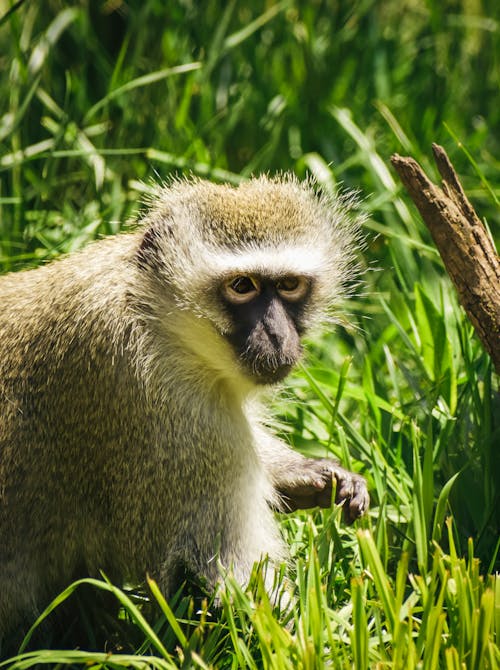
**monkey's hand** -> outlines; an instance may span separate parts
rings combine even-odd
[[[352,523],[369,508],[369,497],[365,479],[361,476],[345,469],[332,460],[304,458],[292,467],[280,471],[279,481],[276,482],[276,488],[283,502],[283,511],[289,512],[298,509],[308,509],[316,506],[327,508],[331,506],[332,498],[333,483],[335,479],[335,503],[343,505],[344,518],[347,523]]]

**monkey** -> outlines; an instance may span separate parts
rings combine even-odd
[[[275,565],[288,558],[275,513],[331,505],[332,487],[349,523],[368,510],[369,497],[363,476],[345,470],[335,460],[306,458],[270,432],[262,410],[265,391],[281,383],[302,356],[304,334],[328,320],[352,278],[358,227],[348,196],[327,196],[311,182],[285,175],[254,177],[235,186],[189,177],[156,186],[145,211],[133,230],[92,242],[81,250],[37,268],[0,276],[0,636],[34,617],[75,577],[104,573],[115,582],[140,583],[149,573],[167,594],[172,593],[180,570],[188,570],[216,590],[225,569],[242,584],[248,583],[253,564],[265,557]]]

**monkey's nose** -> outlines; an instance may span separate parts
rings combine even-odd
[[[291,367],[297,361],[300,356],[301,350],[300,340],[295,329],[288,327],[279,329],[266,328],[265,332],[268,339],[268,348],[271,355],[270,358],[274,359],[277,368],[282,365],[288,365]]]
[[[290,338],[291,340],[289,329],[278,329],[271,326],[265,328],[266,334],[273,348],[278,351],[282,351],[287,349],[290,343]]]

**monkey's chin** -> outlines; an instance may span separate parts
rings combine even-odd
[[[283,365],[278,368],[270,370],[252,370],[251,375],[253,381],[258,385],[271,385],[279,383],[285,379],[293,368],[292,363],[287,365]]]

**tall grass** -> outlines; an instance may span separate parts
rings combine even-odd
[[[304,454],[336,457],[369,479],[372,501],[371,515],[351,530],[340,525],[338,510],[297,513],[281,520],[294,557],[295,606],[273,607],[265,593],[258,568],[249,591],[229,582],[220,609],[181,594],[167,603],[156,590],[156,613],[144,619],[148,607],[138,595],[95,579],[93,588],[111,593],[120,604],[127,648],[55,651],[63,642],[38,635],[38,645],[53,649],[29,651],[28,639],[16,661],[8,639],[0,648],[4,667],[28,668],[43,664],[108,667],[333,668],[498,669],[499,603],[500,470],[498,381],[458,302],[428,234],[389,167],[391,152],[413,154],[434,175],[428,158],[433,140],[445,145],[478,212],[499,239],[500,15],[496,0],[458,2],[291,0],[245,4],[236,2],[62,2],[51,0],[44,3],[0,3],[0,159],[0,267],[5,271],[23,269],[79,247],[98,235],[116,233],[139,208],[145,181],[187,171],[235,183],[254,172],[293,169],[302,177],[311,172],[327,191],[342,185],[362,191],[361,209],[367,214],[364,289],[346,305],[345,325],[309,342],[306,362],[276,402],[277,429]],[[85,585],[72,585],[57,601],[74,598]],[[89,624],[87,647],[96,638]]]

